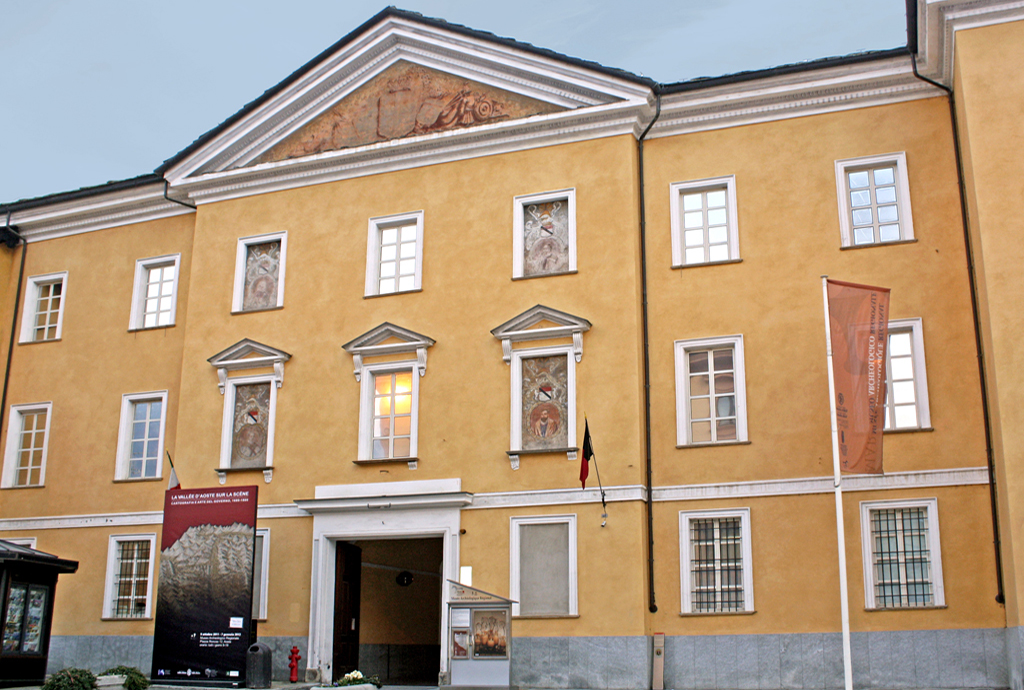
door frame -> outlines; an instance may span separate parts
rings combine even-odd
[[[332,683],[335,564],[338,542],[380,539],[421,538],[441,538],[443,546],[442,566],[440,651],[439,668],[441,674],[448,673],[448,641],[443,633],[448,627],[448,590],[443,581],[449,579],[458,581],[460,510],[472,503],[472,495],[461,491],[461,481],[457,479],[433,480],[316,487],[316,499],[295,501],[299,507],[313,514],[313,529],[308,652],[308,668],[319,669],[322,683]]]

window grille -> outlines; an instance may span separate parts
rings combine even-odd
[[[147,609],[149,582],[150,540],[140,541],[123,541],[118,543],[118,566],[114,576],[113,589],[114,595],[112,604],[113,616],[117,618],[147,618]]]
[[[895,509],[880,509],[871,511],[872,553],[875,604],[880,608],[891,608],[929,606],[934,604],[927,508],[899,508]]]
[[[693,612],[744,611],[744,605],[741,519],[737,516],[728,518],[690,519],[691,569],[691,599]]]

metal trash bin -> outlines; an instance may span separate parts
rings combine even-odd
[[[257,642],[248,648],[246,663],[246,688],[265,689],[271,687],[272,673],[272,659],[271,650],[265,643]]]

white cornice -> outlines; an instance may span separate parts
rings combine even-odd
[[[179,193],[186,193],[194,203],[201,204],[418,167],[561,144],[626,134],[635,135],[641,121],[649,116],[650,106],[644,99],[562,112],[419,136],[410,137],[318,154],[306,157],[205,174],[180,180],[174,188]]]
[[[943,95],[940,90],[914,77],[909,56],[805,71],[666,95],[662,98],[662,113],[648,137],[653,138],[752,124],[901,102]]]
[[[920,73],[951,88],[955,47],[955,32],[962,30],[1008,22],[1024,20],[1024,0],[918,0],[918,68]]]
[[[29,242],[47,240],[87,232],[187,214],[196,213],[192,209],[175,202],[168,201],[164,196],[164,184],[161,183],[96,195],[13,212],[10,223],[17,226],[21,235]]]
[[[113,513],[15,518],[0,519],[0,532],[9,531],[56,529],[144,526],[149,525],[161,525],[163,521],[163,511],[147,511],[143,512]],[[304,512],[293,504],[267,504],[258,506],[257,519],[293,518],[310,517],[308,513]]]

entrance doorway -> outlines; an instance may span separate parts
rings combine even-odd
[[[440,670],[444,539],[438,537],[338,541],[336,551],[333,666],[335,680],[357,668],[365,675],[377,675],[383,683],[391,685],[437,685]]]

